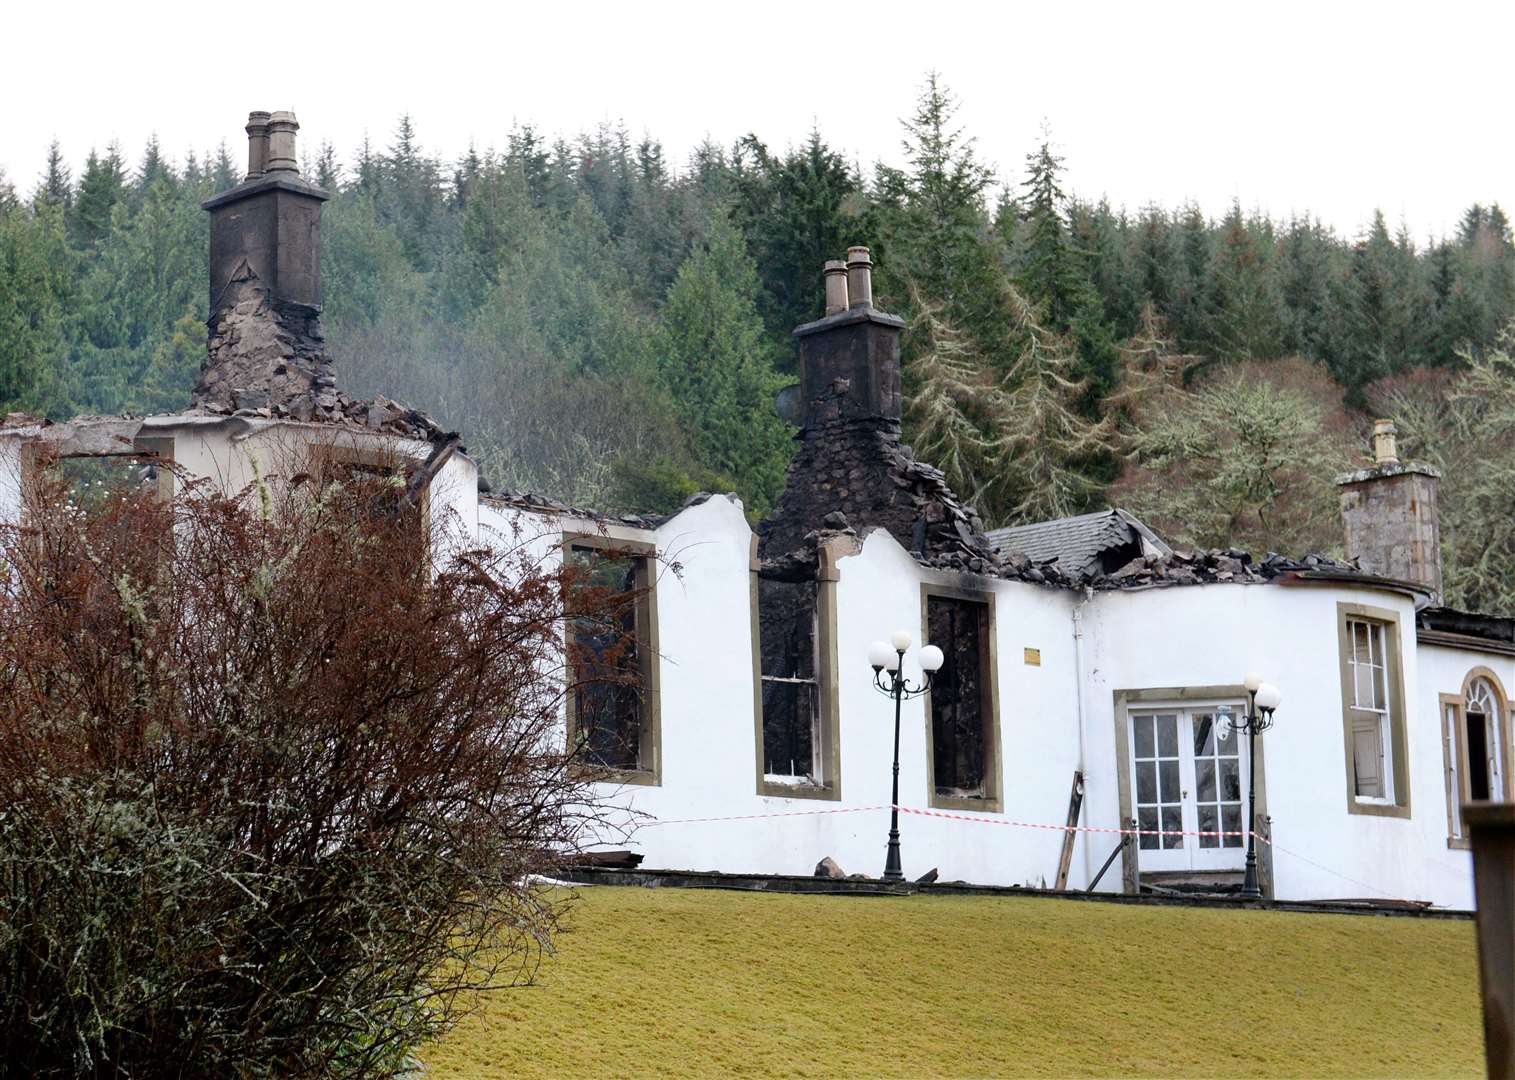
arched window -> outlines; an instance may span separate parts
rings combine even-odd
[[[1465,691],[1464,720],[1469,800],[1501,799],[1503,795],[1502,721],[1504,709],[1492,681],[1483,675],[1470,680]]]
[[[1469,673],[1460,696],[1443,695],[1449,807],[1449,834],[1454,843],[1463,841],[1465,836],[1461,821],[1460,804],[1467,801],[1502,800],[1509,798],[1507,775],[1510,764],[1508,701],[1503,687],[1486,668]]]

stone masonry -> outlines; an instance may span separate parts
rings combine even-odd
[[[1375,462],[1372,466],[1337,477],[1347,556],[1365,573],[1418,583],[1427,587],[1439,604],[1442,591],[1438,498],[1439,471],[1430,465],[1400,462],[1397,453],[1395,425],[1389,420],[1377,420],[1373,436]]]

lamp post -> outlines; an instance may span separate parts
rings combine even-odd
[[[1244,899],[1259,899],[1262,895],[1259,885],[1255,846],[1256,810],[1255,806],[1256,758],[1256,736],[1272,726],[1274,712],[1281,702],[1281,691],[1256,672],[1248,672],[1242,681],[1249,698],[1246,719],[1240,722],[1228,717],[1228,729],[1247,734],[1249,773],[1248,793],[1249,807],[1244,883],[1241,894]],[[1220,734],[1224,739],[1227,728],[1221,728]]]
[[[869,662],[873,669],[875,689],[894,699],[894,724],[891,813],[885,868],[882,875],[885,880],[903,880],[898,825],[899,779],[899,743],[902,700],[919,696],[929,691],[933,675],[941,666],[944,659],[942,651],[934,645],[923,646],[918,657],[924,677],[919,684],[911,684],[903,675],[903,660],[912,640],[909,632],[897,630],[889,642],[875,641],[869,648]]]

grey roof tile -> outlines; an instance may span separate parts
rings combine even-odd
[[[1088,578],[1102,571],[1101,558],[1108,551],[1139,544],[1144,538],[1160,549],[1167,547],[1132,516],[1116,508],[1082,515],[993,530],[986,535],[997,552],[1003,555],[1019,552],[1038,564],[1056,558],[1058,569],[1074,579]]]

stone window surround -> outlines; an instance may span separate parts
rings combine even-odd
[[[1467,801],[1468,779],[1469,775],[1464,721],[1467,695],[1473,681],[1479,677],[1489,681],[1504,711],[1497,736],[1501,739],[1503,796],[1505,800],[1515,801],[1515,777],[1511,777],[1511,760],[1515,750],[1515,704],[1497,674],[1485,666],[1476,666],[1468,671],[1458,694],[1438,694],[1439,718],[1443,731],[1443,744],[1446,766],[1444,770],[1447,799],[1448,836],[1447,847],[1454,849],[1470,850],[1469,837],[1456,835],[1457,806]],[[1452,731],[1446,731],[1448,709],[1455,711],[1455,725]],[[1454,774],[1457,780],[1457,791],[1453,787]]]
[[[928,606],[930,597],[941,597],[985,604],[987,608],[987,657],[988,695],[985,740],[986,765],[985,772],[986,797],[978,798],[937,793],[934,771],[934,727],[930,693],[924,695],[926,791],[929,806],[933,808],[998,813],[1003,812],[1003,758],[1000,707],[997,632],[996,593],[986,590],[975,590],[923,581],[920,588],[921,620],[920,644],[930,644]]]
[[[564,529],[560,546],[565,554],[575,546],[637,557],[640,594],[636,602],[637,654],[642,677],[643,699],[639,745],[640,769],[624,769],[584,765],[577,766],[594,779],[610,783],[646,786],[662,786],[662,770],[660,696],[660,663],[655,574],[656,543],[603,532],[580,532]],[[566,739],[571,746],[576,725],[574,694],[565,693],[564,710]]]
[[[1130,713],[1165,706],[1184,708],[1203,703],[1247,700],[1246,688],[1238,684],[1162,688],[1118,689],[1114,691],[1117,790],[1121,827],[1136,828],[1131,776],[1130,735]],[[1252,773],[1255,778],[1256,816],[1251,828],[1266,836],[1270,831],[1262,826],[1268,821],[1266,767],[1266,735],[1261,735],[1255,740],[1256,766]],[[1132,895],[1140,893],[1139,852],[1133,838],[1121,848],[1123,890]],[[1271,899],[1275,888],[1271,843],[1256,843],[1262,889],[1265,896]]]
[[[769,779],[764,768],[764,745],[761,642],[758,582],[759,578],[758,536],[752,536],[749,555],[749,596],[753,691],[755,790],[759,796],[835,801],[841,800],[841,779],[839,683],[837,640],[837,594],[840,558],[857,553],[857,544],[847,537],[833,537],[819,545],[816,598],[817,701],[818,707],[817,732],[822,775],[820,784],[792,784]]]
[[[1398,611],[1366,605],[1339,601],[1335,606],[1338,643],[1347,811],[1352,814],[1406,818],[1411,817],[1411,801],[1404,666],[1402,620]],[[1388,704],[1389,752],[1394,797],[1392,802],[1367,800],[1356,797],[1353,746],[1351,644],[1347,629],[1349,620],[1364,621],[1381,625],[1384,631],[1387,666],[1385,676]]]

